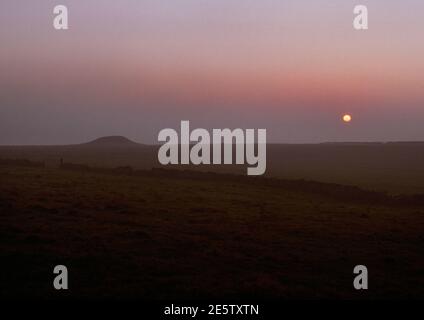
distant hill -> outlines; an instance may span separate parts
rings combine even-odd
[[[107,136],[106,137],[102,137],[81,145],[88,146],[110,147],[134,147],[141,146],[141,144],[135,142],[125,137],[121,136]]]

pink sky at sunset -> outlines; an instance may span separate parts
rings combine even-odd
[[[0,55],[0,144],[53,143],[68,143],[84,141],[103,135],[120,134],[141,142],[154,143],[159,129],[177,126],[180,120],[187,120],[199,127],[242,127],[267,128],[270,142],[290,142],[424,140],[424,59],[424,43],[422,39],[424,3],[416,0],[401,1],[363,0],[369,9],[370,28],[366,31],[356,31],[352,27],[354,1],[319,0],[315,1],[190,0],[184,1],[62,1],[70,10],[70,31],[55,31],[52,26],[54,1],[20,1],[4,0],[0,5],[0,36],[2,40]],[[354,114],[354,119],[348,128],[339,120],[345,112]]]

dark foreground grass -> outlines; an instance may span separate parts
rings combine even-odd
[[[350,196],[351,189],[342,189],[332,195],[314,192],[314,188],[293,187],[289,184],[261,183],[241,178],[221,177],[206,174],[194,177],[178,173],[152,175],[111,174],[4,165],[0,169],[0,283],[0,296],[10,298],[55,298],[63,295],[78,298],[113,298],[172,299],[254,298],[262,300],[288,298],[424,298],[424,207],[419,204],[397,203],[371,197],[366,201]],[[53,288],[53,266],[65,264],[69,270],[69,291],[58,293]],[[353,267],[360,263],[369,268],[369,290],[358,292],[353,289]]]

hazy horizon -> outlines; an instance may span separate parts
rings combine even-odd
[[[266,128],[268,143],[378,142],[395,141],[424,141],[424,73],[424,43],[422,39],[424,3],[417,0],[395,1],[372,0],[362,1],[349,0],[341,2],[329,0],[306,1],[248,0],[188,0],[177,2],[169,0],[80,1],[70,0],[60,1],[69,8],[69,30],[57,31],[52,27],[53,9],[57,1],[3,0],[0,4],[0,35],[2,42],[0,59],[0,145],[61,145],[87,142],[102,136],[121,135],[140,143],[157,144],[157,133],[164,128],[179,128],[180,120],[190,120],[192,128]],[[368,5],[370,30],[358,32],[352,28],[353,7],[358,4]],[[347,112],[354,118],[350,124],[342,123],[341,118]]]
[[[133,142],[141,145],[152,146],[160,146],[164,143],[158,142],[146,142],[120,135],[108,135],[81,141],[65,143],[56,143],[24,144],[26,143],[18,144],[0,144],[0,147],[10,147],[17,146],[21,147],[30,146],[67,146],[87,144],[95,141],[102,138],[114,138],[116,137],[128,139],[129,142]],[[424,143],[424,139],[422,140],[403,140],[373,141],[332,141],[310,142],[273,142],[271,141],[267,142],[267,145],[315,145],[338,144],[383,144],[400,143],[398,144],[406,143],[404,144],[413,143]],[[191,144],[196,144],[196,142],[192,142]]]

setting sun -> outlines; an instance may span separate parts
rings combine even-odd
[[[346,113],[343,117],[343,121],[347,123],[351,122],[352,118],[351,115],[347,114]]]

